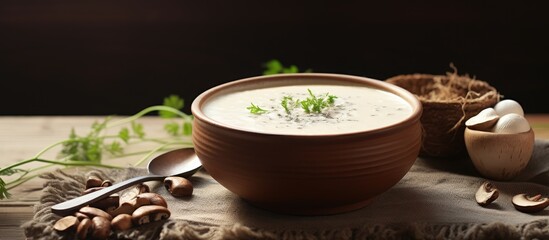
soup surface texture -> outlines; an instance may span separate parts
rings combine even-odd
[[[410,104],[400,97],[392,93],[378,89],[361,86],[345,85],[327,85],[294,85],[260,88],[218,94],[207,101],[203,107],[204,114],[213,120],[232,127],[250,131],[273,134],[300,135],[316,135],[349,133],[377,129],[397,123],[411,116],[412,110]],[[317,105],[322,105],[321,111],[315,111],[312,106],[302,106],[315,101]],[[257,113],[252,113],[252,103]]]

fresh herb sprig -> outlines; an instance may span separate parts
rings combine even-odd
[[[331,95],[327,93],[325,95],[317,96],[309,89],[307,89],[309,96],[304,100],[300,100],[298,99],[294,101],[291,96],[284,96],[281,102],[282,107],[284,108],[287,114],[291,114],[291,109],[298,105],[303,109],[305,113],[322,113],[323,109],[328,107],[334,105],[337,96]]]
[[[321,113],[323,109],[324,109],[334,104],[337,97],[333,95],[329,95],[328,93],[323,96],[318,97],[314,95],[312,91],[308,88],[309,97],[305,100],[300,102],[302,107],[306,113],[310,113],[312,112],[317,113]]]
[[[260,107],[251,103],[251,105],[246,108],[251,112],[249,113],[256,114],[262,114],[267,112],[267,110],[263,109]]]
[[[263,75],[268,75],[286,73],[300,73],[299,68],[295,65],[285,66],[278,60],[274,59],[267,62],[263,65],[265,69],[263,73]],[[304,71],[305,72],[312,72],[311,68]]]
[[[299,106],[299,100],[294,101],[292,97],[290,96],[284,96],[281,102],[281,106],[286,110],[284,111],[288,114],[291,114],[291,110],[293,110],[298,104]]]
[[[294,100],[292,96],[284,96],[282,99],[280,104],[288,115],[290,115],[293,109],[299,106],[302,108],[305,113],[309,114],[313,113],[318,114],[322,113],[323,110],[335,104],[335,100],[338,96],[328,94],[317,96],[309,89],[307,89],[309,96],[304,100],[300,100],[298,99]],[[268,112],[268,111],[252,103],[246,108],[253,114],[262,114]]]
[[[191,136],[193,117],[182,112],[183,100],[174,94],[164,99],[164,105],[151,106],[131,116],[117,120],[111,117],[107,117],[103,121],[92,124],[90,132],[84,136],[79,135],[72,129],[67,139],[55,143],[43,149],[32,157],[0,168],[0,199],[11,197],[9,190],[39,175],[40,171],[46,168],[55,166],[76,167],[82,166],[91,167],[121,168],[121,166],[106,164],[102,162],[104,155],[108,154],[113,158],[119,158],[134,155],[145,155],[133,165],[138,166],[156,152],[176,147],[193,147]],[[164,118],[172,118],[171,122],[165,124],[164,128],[170,136],[169,138],[148,138],[142,125],[136,120],[152,112],[158,112]],[[125,145],[149,142],[156,145],[153,149],[136,152],[126,152]],[[56,159],[47,159],[43,158],[44,153],[52,151],[55,147],[62,147]],[[45,163],[42,166],[25,170],[23,166],[33,162]],[[106,131],[113,128],[120,128],[117,135],[108,135]]]

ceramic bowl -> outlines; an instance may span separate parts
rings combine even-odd
[[[535,141],[534,133],[532,129],[526,132],[518,133],[514,134],[496,133],[491,132],[474,130],[466,128],[464,134],[465,144],[471,160],[478,172],[485,177],[497,180],[509,180],[517,176],[527,165],[532,155]]]
[[[421,128],[419,120],[422,112],[421,103],[411,93],[397,86],[377,80],[347,75],[312,73],[308,74],[284,74],[254,77],[231,82],[217,86],[204,92],[193,101],[191,108],[194,118],[192,135],[196,152],[204,167],[213,178],[226,188],[255,206],[277,212],[301,215],[320,215],[340,213],[361,208],[369,204],[373,199],[393,186],[408,172],[418,156],[421,142]],[[314,84],[318,82],[339,84],[350,83],[375,88],[395,94],[409,103],[412,108],[412,114],[404,120],[388,126],[371,130],[339,134],[299,135],[271,134],[251,131],[244,128],[231,126],[213,120],[204,113],[203,107],[211,98],[232,91],[242,91],[259,87],[282,86],[296,84]]]

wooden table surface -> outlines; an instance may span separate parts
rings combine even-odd
[[[30,158],[47,146],[58,141],[66,139],[72,129],[81,134],[85,134],[89,131],[91,124],[104,119],[104,117],[47,116],[16,117],[0,117],[0,166],[5,166],[21,160]],[[33,179],[11,190],[12,197],[10,199],[0,200],[0,240],[24,239],[25,237],[20,225],[33,218],[33,206],[38,202],[44,181],[38,177]],[[549,139],[549,114],[532,114],[526,116],[534,131],[537,139]],[[164,134],[163,125],[166,121],[155,117],[146,117],[140,120],[148,134]],[[135,163],[136,158],[126,158],[115,162],[119,165]],[[45,157],[55,158],[56,152],[55,149],[49,153]],[[111,163],[108,159],[103,163]],[[51,168],[44,171],[51,171]]]

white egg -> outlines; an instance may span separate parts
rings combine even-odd
[[[510,99],[506,99],[499,102],[494,106],[494,109],[499,116],[503,116],[507,114],[514,113],[519,115],[524,116],[524,112],[523,109],[519,103],[515,101]]]
[[[495,125],[492,130],[492,132],[497,133],[513,134],[518,133],[527,132],[530,130],[530,126],[527,120],[522,116],[518,114],[514,113],[510,113],[500,117],[496,124]]]
[[[499,117],[496,112],[493,108],[486,108],[480,112],[476,115],[472,117],[465,122],[466,127],[467,127],[474,130],[484,131],[488,131],[498,121]]]

